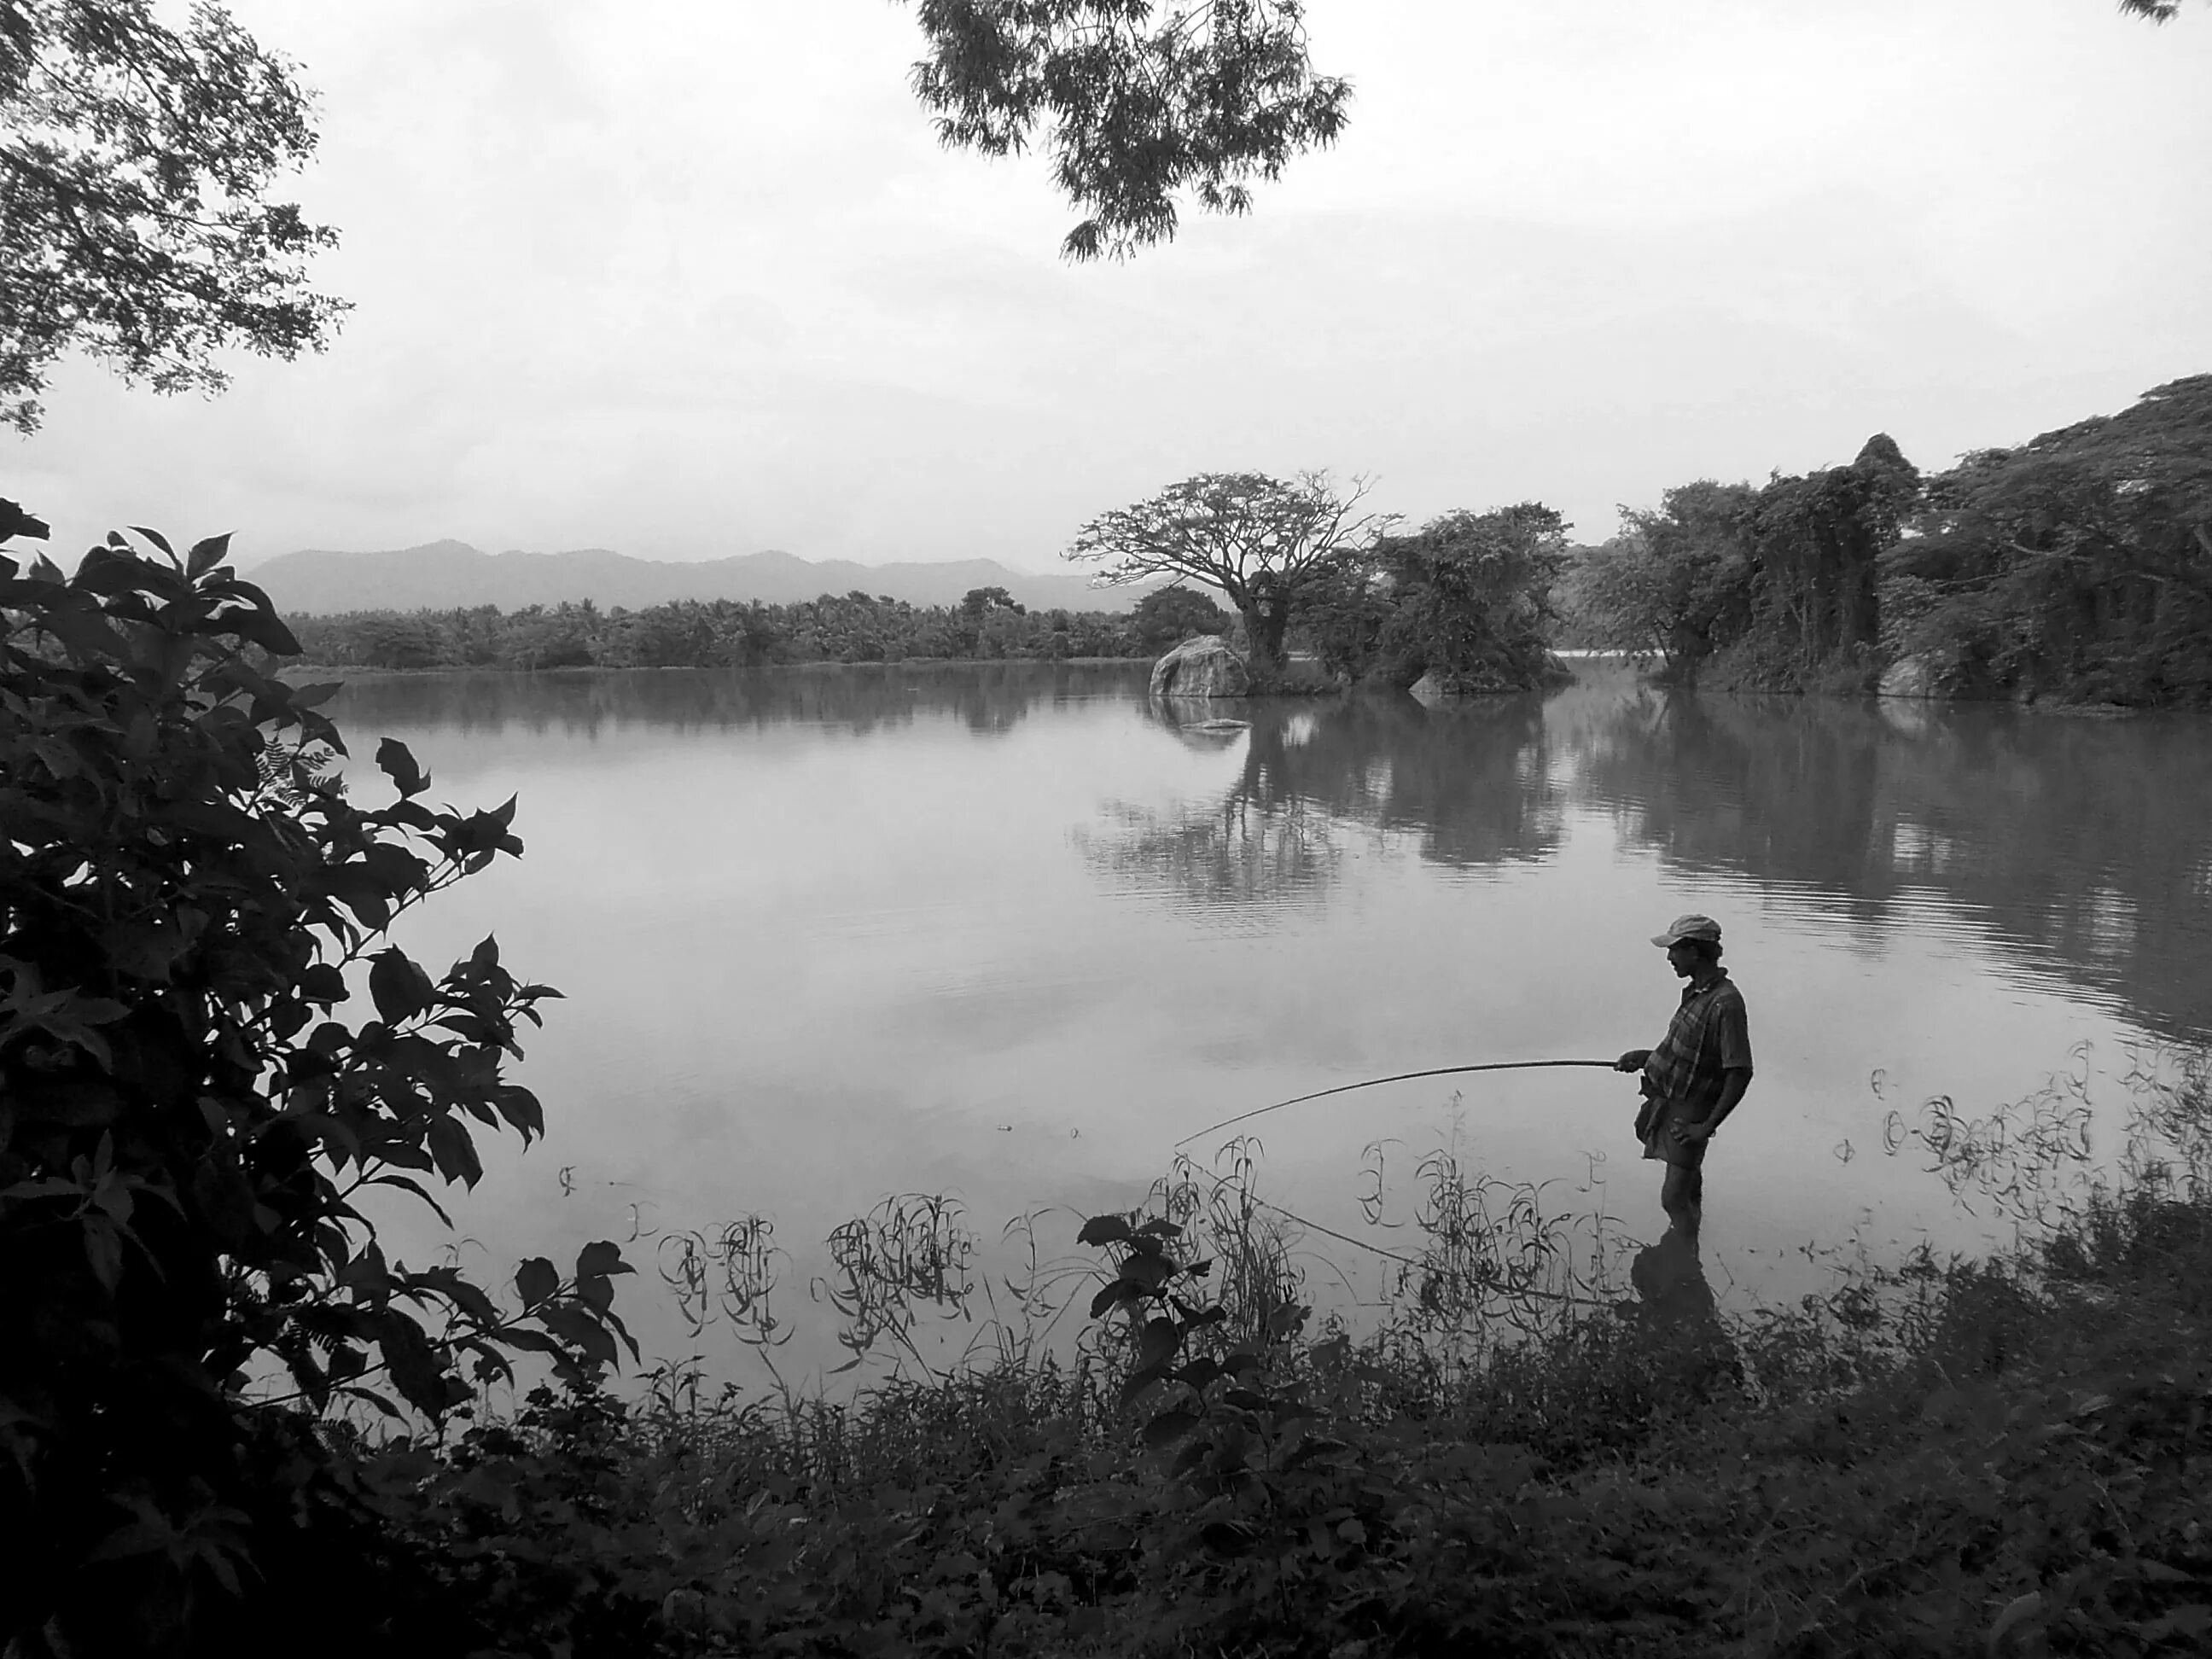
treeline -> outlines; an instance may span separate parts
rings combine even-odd
[[[639,610],[601,610],[589,601],[504,611],[495,606],[407,612],[380,611],[288,618],[309,663],[385,669],[473,668],[527,671],[584,667],[744,667],[817,662],[864,663],[926,659],[972,659],[1121,658],[1156,655],[1191,633],[1223,630],[1231,620],[1218,606],[1184,588],[1148,593],[1131,613],[1027,610],[999,587],[972,589],[957,606],[921,606],[858,591],[789,605],[736,600],[679,601]]]
[[[1625,512],[1621,533],[1601,548],[1580,551],[1564,574],[1559,601],[1582,641],[1659,656],[1674,678],[1719,687],[1848,692],[1889,689],[1973,697],[2045,698],[2139,706],[2212,704],[2212,374],[2162,385],[2120,415],[2093,418],[2011,448],[1972,452],[1948,471],[1923,477],[1885,434],[1871,438],[1850,465],[1754,485],[1699,481],[1667,491],[1656,510]]]

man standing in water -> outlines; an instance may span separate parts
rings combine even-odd
[[[1689,981],[1663,1040],[1656,1049],[1627,1051],[1615,1065],[1619,1072],[1641,1072],[1644,1102],[1636,1121],[1644,1158],[1666,1163],[1661,1203],[1672,1224],[1694,1249],[1701,1218],[1702,1167],[1708,1140],[1741,1100],[1752,1079],[1753,1064],[1743,997],[1721,965],[1721,928],[1709,916],[1681,916],[1651,942],[1665,949],[1674,973]]]

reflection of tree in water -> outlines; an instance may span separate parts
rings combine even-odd
[[[1913,715],[1909,729],[1862,703],[1646,694],[1618,703],[1559,735],[1580,757],[1578,792],[1613,811],[1624,833],[1682,866],[1820,889],[1839,898],[1871,938],[1908,918],[1912,890],[1936,890],[1953,909],[1968,911],[2031,964],[2062,963],[2072,976],[2103,987],[2164,1033],[2202,1032],[2212,1021],[2212,729],[2199,717],[2076,720],[1978,705]]]
[[[1548,779],[1540,699],[1529,697],[1489,699],[1434,709],[1399,696],[1362,696],[1315,702],[1263,701],[1233,705],[1244,725],[1157,705],[1152,716],[1194,748],[1243,748],[1238,776],[1224,793],[1159,811],[1115,805],[1106,809],[1112,830],[1090,841],[1093,862],[1122,878],[1174,886],[1205,902],[1273,901],[1310,895],[1334,879],[1343,860],[1346,836],[1358,827],[1417,837],[1423,856],[1450,865],[1480,866],[1540,856],[1559,842],[1562,818]]]
[[[981,734],[1009,732],[1037,704],[1088,696],[1123,695],[1143,684],[1141,665],[1011,662],[810,666],[753,670],[598,671],[529,674],[460,673],[358,679],[349,683],[330,709],[343,728],[365,733],[379,725],[495,733],[507,727],[594,736],[628,725],[698,731],[797,724],[832,726],[858,732],[949,714]]]

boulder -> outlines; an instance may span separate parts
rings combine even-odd
[[[1878,696],[1884,698],[1926,699],[1940,696],[1934,661],[1926,655],[1901,657],[1883,672],[1878,685]]]
[[[1245,664],[1218,635],[1199,635],[1178,644],[1154,664],[1150,682],[1150,695],[1159,699],[1241,697],[1249,694],[1250,680]]]

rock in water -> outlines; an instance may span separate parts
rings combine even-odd
[[[1239,697],[1249,695],[1251,682],[1245,664],[1218,635],[1200,635],[1182,641],[1154,663],[1150,682],[1150,696],[1165,699]]]

